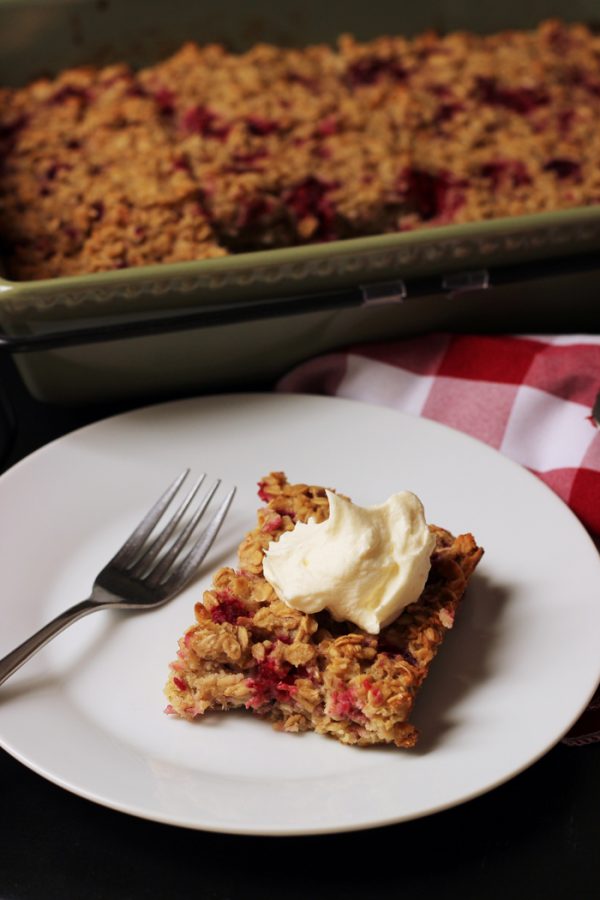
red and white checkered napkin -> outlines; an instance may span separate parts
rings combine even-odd
[[[441,422],[478,438],[536,473],[569,505],[595,538],[600,543],[600,428],[591,413],[600,391],[600,336],[492,336],[435,334],[383,343],[354,345],[343,351],[320,356],[301,365],[281,379],[277,390],[335,395],[386,406]],[[568,744],[582,744],[600,740],[600,689],[589,708],[565,739]]]

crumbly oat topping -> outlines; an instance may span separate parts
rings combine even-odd
[[[169,59],[136,73],[124,65],[69,70],[18,89],[0,89],[0,233],[11,276],[24,279],[76,274],[145,264],[210,258],[240,251],[332,240],[589,205],[600,202],[600,37],[583,25],[568,25],[552,20],[529,32],[513,31],[489,36],[425,33],[415,38],[383,37],[365,44],[343,35],[335,47],[320,45],[298,50],[260,44],[243,54],[228,53],[222,46],[187,44]]]
[[[482,552],[470,534],[455,538],[446,531],[432,526],[437,542],[430,575],[422,596],[378,635],[367,634],[349,623],[336,623],[326,611],[313,616],[294,610],[279,600],[262,574],[262,560],[266,546],[299,521],[327,519],[328,503],[324,488],[299,484],[289,484],[283,472],[275,472],[260,481],[259,494],[267,506],[258,511],[258,522],[239,547],[239,569],[221,568],[214,577],[212,587],[195,607],[196,623],[184,634],[165,690],[169,701],[166,712],[193,719],[209,710],[245,708],[272,722],[277,729],[294,732],[312,730],[358,746],[387,743],[406,748],[415,745],[418,733],[409,720],[415,696],[448,629],[452,627],[457,607]]]

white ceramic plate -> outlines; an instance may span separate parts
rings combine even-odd
[[[167,607],[150,613],[101,612],[78,622],[51,643],[0,688],[0,738],[3,747],[30,768],[67,789],[106,806],[161,822],[233,833],[282,835],[348,830],[411,819],[458,804],[504,782],[537,759],[563,735],[587,703],[600,677],[600,561],[595,547],[571,512],[535,477],[482,444],[437,424],[347,400],[291,395],[235,395],[194,399],[151,407],[94,424],[50,444],[8,471],[0,480],[0,570],[2,574],[0,655],[7,651],[61,610],[86,596],[92,580],[166,484],[186,465],[239,485],[234,507],[199,579]],[[486,550],[456,626],[444,645],[418,701],[415,720],[423,735],[416,751],[348,748],[319,735],[282,735],[249,714],[222,714],[192,724],[165,716],[162,689],[178,637],[193,620],[193,608],[215,567],[234,561],[238,542],[255,521],[257,479],[272,469],[285,470],[292,480],[335,486],[363,504],[384,501],[390,493],[406,487],[422,497],[429,519],[455,532],[471,530]]]

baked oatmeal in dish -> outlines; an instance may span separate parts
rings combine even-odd
[[[311,616],[291,607],[279,599],[263,573],[263,560],[270,544],[302,522],[322,523],[329,518],[329,500],[324,488],[302,484],[289,484],[284,473],[274,472],[260,482],[259,495],[266,505],[259,509],[257,527],[246,536],[239,548],[239,569],[221,568],[214,577],[212,586],[195,608],[196,621],[181,639],[165,691],[169,702],[165,712],[192,720],[211,710],[245,709],[270,721],[279,730],[293,732],[314,731],[353,745],[391,744],[409,749],[419,737],[409,718],[417,693],[453,620],[469,579],[483,553],[469,533],[455,537],[440,527],[428,526],[435,539],[429,574],[422,594],[376,635],[367,632],[347,621],[335,621],[326,609]]]
[[[362,43],[343,35],[335,47],[320,45],[298,50],[260,44],[241,54],[228,53],[222,46],[186,44],[173,57],[138,72],[123,64],[67,70],[18,89],[0,89],[0,239],[10,278],[35,279],[86,273],[154,263],[206,259],[243,251],[282,247],[583,206],[600,203],[600,37],[583,25],[546,21],[533,31],[513,31],[487,36],[464,33],[381,38]]]

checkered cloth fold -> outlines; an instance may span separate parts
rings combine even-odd
[[[435,334],[381,343],[352,345],[343,351],[323,355],[298,366],[279,381],[278,390],[334,395],[390,407],[437,421],[476,437],[533,471],[570,506],[600,546],[600,428],[597,421],[600,392],[600,335],[543,336],[531,335],[504,336]],[[600,741],[600,689],[583,717],[566,737],[564,742],[577,745]]]

